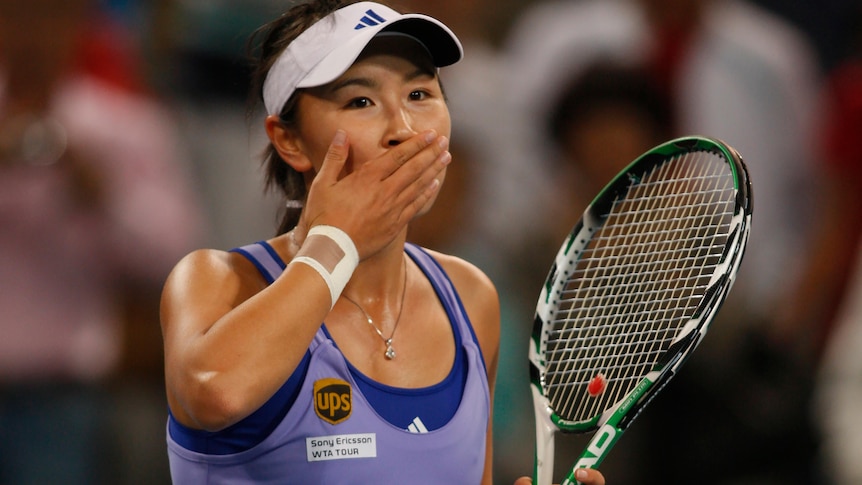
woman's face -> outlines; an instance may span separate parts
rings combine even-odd
[[[343,129],[347,132],[350,143],[350,153],[345,168],[345,174],[351,172],[361,165],[382,155],[388,150],[420,132],[431,129],[441,135],[450,136],[451,122],[449,111],[435,69],[428,53],[420,44],[404,36],[387,36],[373,39],[354,64],[339,78],[326,85],[306,90],[298,99],[297,122],[300,148],[313,164],[315,174],[319,169],[337,129]],[[445,170],[439,177],[441,182],[445,174]]]

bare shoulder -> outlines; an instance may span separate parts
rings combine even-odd
[[[162,324],[184,319],[187,309],[194,309],[194,313],[201,316],[209,314],[211,318],[225,313],[264,288],[265,283],[252,263],[238,253],[212,249],[200,249],[190,253],[180,260],[168,276],[162,292]]]
[[[476,299],[480,302],[496,304],[498,298],[495,285],[487,275],[479,268],[463,258],[427,249],[425,250],[438,261],[450,278],[463,299]]]
[[[459,257],[430,250],[426,250],[440,263],[453,283],[463,303],[472,324],[480,340],[486,357],[496,358],[496,349],[499,344],[500,324],[500,308],[499,297],[495,286],[491,279],[479,268],[473,264]]]
[[[190,253],[178,262],[169,275],[166,285],[193,286],[201,284],[220,285],[227,283],[246,285],[260,280],[259,274],[251,262],[237,253],[213,249],[199,249]]]

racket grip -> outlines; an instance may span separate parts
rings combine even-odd
[[[536,430],[536,449],[534,476],[533,485],[552,485],[553,481],[553,477],[555,445],[555,433],[557,429],[550,419],[550,411],[545,400],[535,386],[531,386],[533,394],[534,410]]]

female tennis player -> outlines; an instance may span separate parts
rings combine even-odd
[[[403,15],[379,3],[317,0],[294,7],[256,33],[259,61],[255,84],[267,110],[265,126],[270,142],[265,163],[269,184],[283,192],[287,202],[284,219],[275,237],[229,251],[197,250],[180,261],[165,283],[162,304],[169,414],[168,449],[174,483],[453,483],[492,484],[491,408],[499,342],[499,305],[495,287],[481,271],[465,261],[406,243],[407,223],[431,208],[451,159],[448,149],[450,119],[437,68],[457,62],[463,54],[459,41],[443,23],[424,15]],[[604,483],[596,471],[584,483]]]

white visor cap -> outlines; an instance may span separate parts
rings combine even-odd
[[[449,28],[434,18],[420,14],[401,14],[383,5],[372,2],[359,2],[339,9],[314,24],[290,43],[270,69],[263,86],[264,103],[268,114],[278,115],[296,89],[320,86],[336,79],[350,67],[373,37],[382,31],[400,33],[416,39],[428,50],[436,67],[444,67],[458,62],[463,57],[463,49],[459,40]]]

